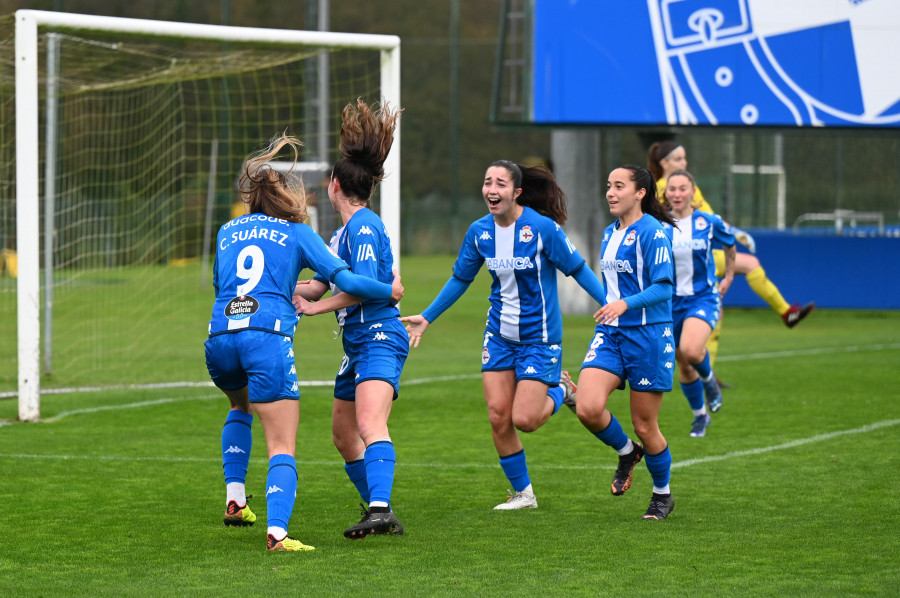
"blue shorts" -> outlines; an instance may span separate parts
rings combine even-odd
[[[334,396],[338,399],[351,401],[355,400],[356,385],[369,380],[382,380],[392,385],[394,389],[394,399],[398,397],[400,376],[409,352],[409,337],[405,328],[398,318],[390,318],[366,324],[344,329],[342,337],[344,353],[340,368],[335,380]]]
[[[676,348],[679,344],[684,321],[688,318],[699,318],[708,324],[712,330],[716,328],[720,315],[720,301],[717,293],[697,296],[673,297],[673,315],[674,333],[676,341]]]
[[[482,372],[489,371],[515,370],[516,381],[525,380],[535,380],[551,386],[558,386],[562,369],[561,358],[562,348],[561,344],[520,344],[510,342],[491,332],[485,332],[482,354]]]
[[[254,330],[245,330],[238,332],[222,334],[208,338],[204,343],[207,367],[212,380],[219,389],[232,391],[248,387],[249,399],[251,403],[271,402],[283,399],[299,399],[298,382],[291,338],[270,332]]]
[[[616,327],[598,323],[595,329],[595,333],[581,368],[596,368],[606,370],[620,378],[623,383],[618,387],[623,390],[626,379],[634,391],[668,392],[672,389],[675,358],[675,349],[671,322],[630,327]]]

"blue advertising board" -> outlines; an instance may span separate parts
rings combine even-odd
[[[530,121],[537,124],[700,125],[798,127],[900,127],[900,0],[534,0],[533,63]]]
[[[871,236],[863,237],[805,234],[797,235],[781,231],[753,230],[758,250],[758,257],[768,277],[779,289],[787,301],[803,304],[813,300],[819,308],[832,308],[895,310],[900,309],[900,245],[900,236]],[[738,276],[722,301],[726,307],[768,307],[748,286],[744,276]]]

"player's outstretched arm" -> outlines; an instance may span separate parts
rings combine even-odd
[[[409,335],[411,348],[417,348],[421,338],[428,327],[430,323],[423,315],[419,314],[411,316],[401,317],[399,321],[406,323],[406,329]]]
[[[330,297],[314,302],[308,301],[301,297],[294,296],[294,304],[297,309],[297,313],[310,316],[331,312],[356,305],[364,301],[364,300],[348,293],[342,292]]]

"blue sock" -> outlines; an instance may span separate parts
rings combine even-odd
[[[628,442],[628,437],[624,432],[620,424],[614,415],[610,414],[611,418],[610,424],[603,430],[594,434],[594,435],[605,444],[618,451],[625,447]]]
[[[700,363],[692,364],[693,368],[698,372],[701,378],[705,380],[709,378],[712,370],[711,369],[709,351],[706,351],[705,355],[703,359]]]
[[[357,489],[363,501],[368,503],[370,494],[366,474],[366,466],[365,459],[358,459],[344,464],[345,471],[351,481]]]
[[[564,399],[565,395],[565,391],[562,385],[557,386],[549,388],[548,395],[554,403],[554,407],[553,414],[557,412],[563,404]]]
[[[223,427],[221,439],[223,459],[223,466],[226,484],[233,482],[245,483],[252,445],[252,427],[253,415],[236,409],[229,411],[226,421]]]
[[[394,445],[388,441],[375,441],[365,449],[365,471],[370,502],[381,501],[390,504],[394,475],[396,457]]]
[[[655,487],[662,488],[669,484],[671,464],[672,460],[668,445],[665,449],[659,453],[652,455],[649,453],[645,453],[645,460],[647,468],[651,475]]]
[[[704,390],[702,382],[699,378],[690,383],[681,383],[681,387],[684,395],[687,399],[692,410],[698,410],[703,409],[705,405],[704,400]]]
[[[512,485],[515,492],[519,492],[528,487],[531,483],[527,468],[525,453],[524,449],[517,452],[500,458],[500,464],[506,476]]]
[[[280,527],[287,531],[295,500],[298,482],[295,457],[285,454],[277,454],[270,459],[266,485],[267,517],[268,527]]]

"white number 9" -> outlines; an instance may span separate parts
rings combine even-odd
[[[238,296],[248,295],[261,279],[264,269],[264,254],[258,246],[250,245],[241,250],[237,258],[237,277],[248,281],[237,286],[236,292]],[[248,257],[251,261],[250,267],[246,269],[245,264]]]

